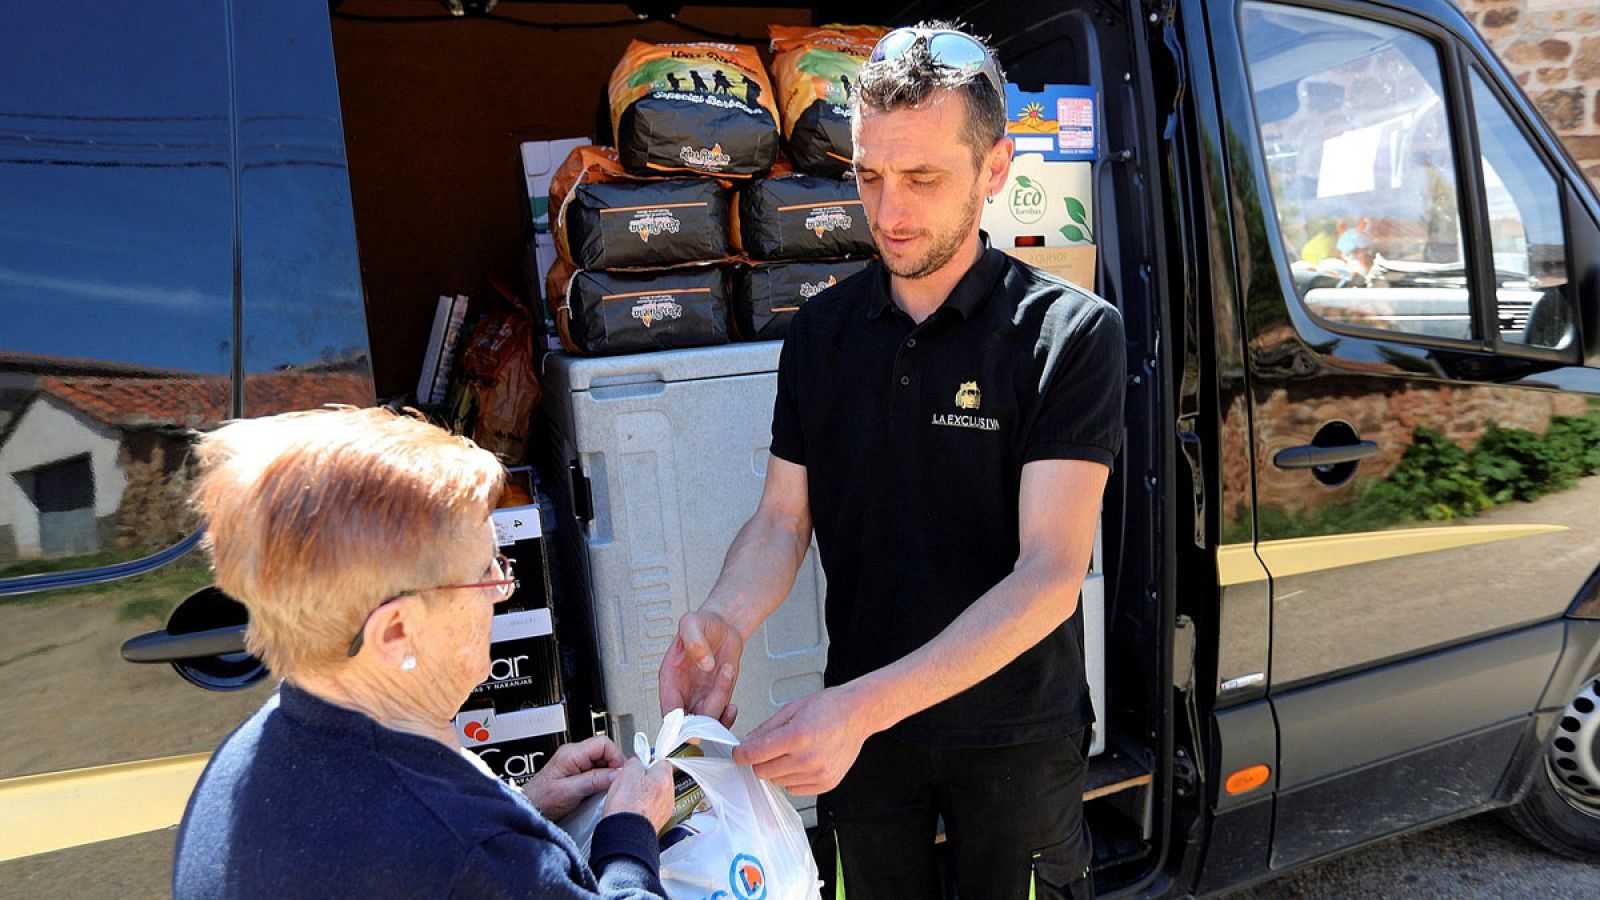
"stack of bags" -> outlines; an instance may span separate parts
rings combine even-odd
[[[729,341],[726,266],[735,256],[730,237],[731,191],[723,182],[709,178],[653,178],[629,175],[612,148],[579,147],[551,178],[552,224],[558,258],[547,276],[545,294],[563,344],[569,351],[603,355],[721,344]]]
[[[774,78],[779,86],[785,140],[795,173],[781,163],[765,178],[751,182],[741,190],[738,216],[741,244],[749,259],[734,272],[734,322],[737,335],[746,340],[782,339],[794,312],[812,297],[861,270],[875,250],[864,208],[850,175],[852,151],[848,108],[862,67],[885,28],[836,26],[770,26]]]
[[[706,43],[656,45],[634,41],[613,73],[608,90],[616,148],[585,146],[572,151],[550,182],[550,222],[559,259],[545,279],[545,295],[566,350],[601,355],[727,343],[731,334],[746,340],[781,339],[793,312],[812,296],[862,269],[875,247],[850,173],[849,103],[857,73],[883,29],[772,27],[774,71],[783,105],[782,127],[795,163],[783,162],[773,88],[754,46]]]

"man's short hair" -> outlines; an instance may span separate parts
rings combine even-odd
[[[504,469],[492,454],[427,422],[380,408],[340,408],[286,414],[230,423],[201,438],[196,449],[199,473],[190,500],[207,522],[205,546],[209,549],[218,586],[250,612],[245,646],[281,677],[343,661],[348,645],[370,612],[388,598],[477,575],[459,570],[480,555],[471,542],[484,540],[484,523],[504,486]]]
[[[852,127],[858,128],[862,109],[884,112],[919,107],[940,91],[950,91],[965,98],[966,118],[960,137],[971,148],[975,161],[981,164],[983,157],[1006,133],[1006,115],[1005,96],[997,94],[987,77],[980,71],[965,71],[941,64],[933,58],[925,40],[918,40],[901,55],[865,65],[861,70],[852,108]],[[966,31],[956,23],[936,20],[918,23],[919,29]],[[989,47],[983,39],[973,36],[982,45]]]

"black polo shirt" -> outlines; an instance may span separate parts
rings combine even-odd
[[[927,643],[1014,568],[1019,555],[1018,492],[1023,465],[1041,459],[1081,459],[1110,466],[1121,442],[1126,351],[1120,314],[1109,302],[988,248],[938,309],[918,326],[891,301],[887,272],[879,262],[812,299],[794,317],[781,354],[771,453],[807,468],[810,507],[827,583],[826,618],[830,642],[825,682],[835,686],[892,663]],[[918,744],[951,747],[999,746],[1064,736],[1094,721],[1084,673],[1081,612],[981,684],[900,723],[890,733]]]

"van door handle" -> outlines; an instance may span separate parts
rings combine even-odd
[[[158,663],[244,652],[245,625],[238,625],[174,635],[164,629],[133,637],[122,644],[121,654],[125,661],[137,663]]]
[[[1316,468],[1360,461],[1377,453],[1380,448],[1375,441],[1363,440],[1356,443],[1331,446],[1303,445],[1278,451],[1273,458],[1273,464],[1282,469],[1299,469]]]

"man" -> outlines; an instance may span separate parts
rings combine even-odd
[[[1004,133],[1003,77],[988,50],[974,38],[936,23],[886,35],[859,79],[852,113],[856,174],[881,261],[813,299],[796,314],[782,352],[769,467],[760,507],[734,541],[719,579],[700,611],[685,616],[661,670],[662,703],[733,721],[731,699],[743,646],[788,593],[815,531],[828,582],[826,618],[831,643],[824,690],[792,702],[748,736],[735,758],[798,795],[819,794],[836,830],[850,900],[938,896],[933,839],[942,817],[962,898],[1024,898],[1036,879],[1038,897],[1091,895],[1081,793],[1091,709],[1085,685],[1077,596],[1088,565],[1104,484],[1120,442],[1125,355],[1120,315],[1108,303],[987,247],[977,225],[983,201],[1003,189],[1014,147]]]

